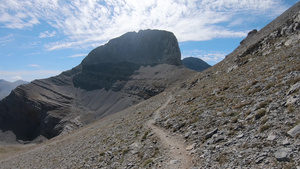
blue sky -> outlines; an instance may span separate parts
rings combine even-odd
[[[260,29],[298,1],[299,0],[163,0],[146,0],[75,0],[71,1],[65,0],[0,0],[0,79],[11,81],[22,79],[28,81],[53,76],[77,66],[88,53],[94,48],[104,44],[111,39],[130,31],[137,31],[141,29],[161,29],[173,32],[178,39],[182,54],[182,58],[191,56],[200,58],[213,65],[220,61],[237,47],[251,29]]]

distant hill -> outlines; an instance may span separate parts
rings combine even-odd
[[[184,58],[182,61],[182,62],[185,67],[190,69],[193,70],[200,72],[210,67],[211,67],[211,66],[201,59],[199,58],[191,57],[187,57],[189,58]]]
[[[0,79],[0,100],[1,100],[10,94],[10,92],[18,86],[22,84],[27,84],[28,82],[20,80],[13,82],[9,82],[2,79]]]

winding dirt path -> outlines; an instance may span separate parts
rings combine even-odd
[[[161,142],[169,152],[170,153],[169,155],[171,159],[166,166],[167,168],[174,169],[188,169],[192,167],[191,160],[186,150],[186,146],[183,142],[182,140],[175,136],[172,136],[168,133],[162,129],[154,125],[156,120],[156,119],[160,118],[160,111],[166,107],[169,103],[172,98],[172,96],[170,96],[166,103],[163,104],[160,108],[155,111],[153,115],[153,119],[152,119],[148,121],[147,122],[148,127],[154,132],[156,136],[158,136]]]

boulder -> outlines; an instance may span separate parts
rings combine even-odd
[[[295,136],[300,135],[300,124],[297,125],[288,131],[287,134],[291,136],[292,137],[297,137]]]
[[[275,152],[275,158],[279,161],[289,161],[289,154],[291,151],[291,149],[289,148],[283,148]]]

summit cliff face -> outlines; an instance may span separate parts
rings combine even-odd
[[[118,38],[111,40],[106,44],[91,51],[81,64],[76,67],[57,76],[48,79],[36,80],[29,84],[21,86],[16,89],[7,97],[0,102],[0,129],[3,131],[13,131],[19,140],[31,140],[41,135],[47,138],[51,138],[60,134],[69,132],[107,115],[117,112],[151,97],[161,92],[179,77],[182,74],[189,71],[181,67],[180,52],[177,40],[173,33],[165,31],[153,30],[144,30],[142,31],[128,33]]]
[[[104,88],[107,90],[111,89],[118,92],[123,86],[125,81],[127,81],[134,71],[138,69],[142,66],[155,66],[161,64],[166,64],[179,66],[181,64],[181,55],[177,40],[174,34],[166,31],[152,30],[142,30],[140,31],[127,33],[118,38],[110,40],[108,43],[93,50],[92,50],[79,66],[80,72],[75,75],[73,79],[74,86],[87,90],[92,90]]]
[[[82,61],[82,65],[85,66],[99,64],[109,62],[115,63],[126,62],[132,63],[134,64],[148,66],[146,65],[154,66],[160,64],[181,65],[181,56],[180,51],[177,40],[174,34],[170,32],[165,31],[153,30],[141,30],[138,32],[130,32],[125,34],[120,37],[111,40],[106,44],[102,46],[98,47],[90,52],[86,58]]]

